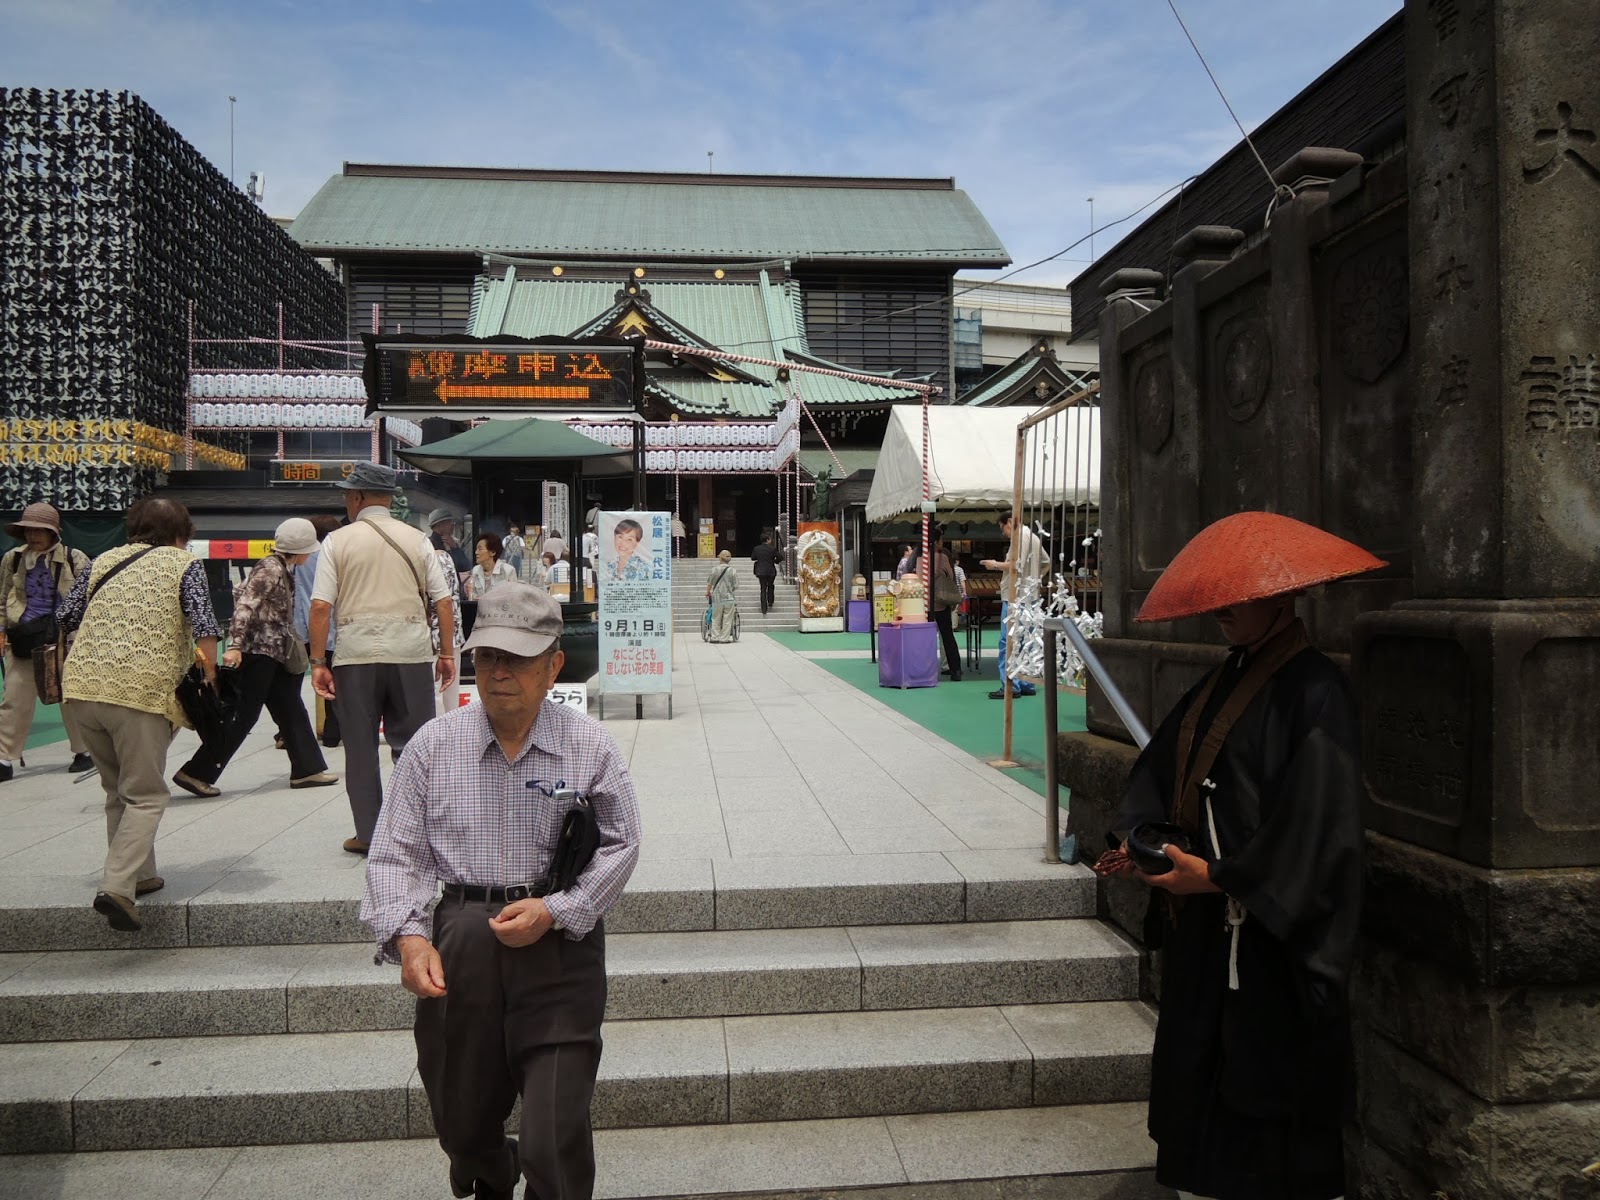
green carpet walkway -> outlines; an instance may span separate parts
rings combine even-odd
[[[995,651],[998,633],[985,631],[985,649],[979,674],[967,672],[959,684],[943,678],[937,688],[905,689],[879,687],[876,663],[865,657],[815,657],[812,662],[950,742],[986,761],[1001,759],[1004,747],[1003,702],[987,698],[998,685]],[[1014,701],[1013,760],[1020,765],[1003,771],[1043,796],[1044,790],[1044,707],[1041,695]],[[765,634],[799,654],[869,650],[867,633],[807,634],[791,631],[776,631]],[[1061,732],[1085,730],[1085,703],[1083,695],[1062,690],[1059,697],[1058,720]],[[1068,796],[1063,788],[1060,800],[1064,806]],[[958,633],[958,643],[965,645],[963,636]]]

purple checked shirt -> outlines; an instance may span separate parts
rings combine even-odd
[[[639,858],[641,826],[631,774],[613,739],[597,721],[567,708],[545,702],[515,761],[508,763],[481,704],[475,703],[428,722],[408,743],[389,783],[370,848],[360,919],[372,929],[378,945],[377,962],[398,962],[393,939],[403,935],[431,936],[431,909],[442,882],[484,887],[508,887],[538,881],[548,869],[566,811],[546,793],[564,784],[589,799],[601,833],[593,858],[571,889],[544,897],[548,910],[569,939],[581,939],[618,900]]]

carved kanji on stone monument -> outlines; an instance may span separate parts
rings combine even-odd
[[[1592,182],[1600,185],[1600,154],[1596,154],[1595,146],[1597,135],[1594,129],[1574,126],[1574,107],[1564,100],[1556,105],[1556,124],[1539,129],[1532,135],[1535,149],[1524,161],[1522,172],[1525,183],[1540,184],[1554,178],[1569,165]]]

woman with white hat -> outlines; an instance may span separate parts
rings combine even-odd
[[[4,669],[4,696],[0,703],[0,782],[10,781],[14,774],[12,760],[21,756],[35,717],[37,696],[32,658],[34,648],[56,644],[55,608],[71,590],[78,574],[90,567],[85,553],[65,546],[60,537],[60,515],[52,505],[41,502],[26,506],[18,520],[5,526],[6,533],[24,543],[0,556],[0,648]],[[75,772],[89,771],[95,766],[78,733],[76,722],[63,718],[73,756],[69,770]]]
[[[223,666],[238,670],[238,697],[220,744],[203,744],[172,780],[194,795],[209,797],[221,794],[214,784],[253,728],[264,705],[276,723],[291,761],[290,786],[296,788],[330,786],[339,780],[328,771],[300,693],[308,662],[306,647],[293,628],[293,573],[320,545],[313,525],[305,518],[290,518],[277,527],[274,551],[256,565],[237,595]]]

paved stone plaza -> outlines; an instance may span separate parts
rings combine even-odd
[[[1143,1105],[1153,1016],[1138,1000],[1134,949],[1096,920],[1088,871],[1042,863],[1043,799],[765,636],[719,646],[679,637],[673,720],[655,698],[636,722],[631,700],[612,700],[605,721],[632,762],[646,828],[642,861],[608,929],[612,992],[596,1106],[600,1195],[617,1197],[883,1185],[923,1196],[934,1181],[961,1186],[947,1195],[1155,1198]],[[266,718],[221,781],[221,799],[174,797],[157,848],[167,887],[144,903],[145,933],[116,936],[89,907],[105,842],[98,779],[70,780],[64,743],[30,752],[28,771],[0,792],[7,833],[0,854],[0,1146],[37,1152],[0,1157],[0,1197],[186,1197],[443,1196],[444,1160],[429,1134],[397,968],[375,968],[354,915],[363,862],[339,848],[351,822],[341,789],[291,791]],[[176,766],[194,740],[184,732],[168,760]]]

